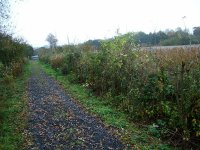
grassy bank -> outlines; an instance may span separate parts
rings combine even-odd
[[[27,99],[26,88],[27,80],[30,74],[30,64],[26,64],[23,69],[23,74],[16,78],[9,78],[9,76],[6,80],[5,78],[1,80],[0,91],[1,89],[0,102],[0,149],[2,150],[6,150],[23,149],[25,144],[24,145],[26,138],[25,140],[24,129],[26,128],[27,122]]]
[[[53,69],[49,65],[39,62],[38,64],[42,67],[45,72],[51,76],[59,82],[70,95],[72,97],[82,104],[88,112],[93,114],[100,118],[104,123],[105,125],[109,127],[110,126],[114,127],[118,130],[113,130],[115,135],[116,135],[125,143],[129,143],[129,147],[133,147],[136,149],[166,149],[164,150],[170,149],[166,144],[162,144],[162,142],[158,138],[151,136],[150,137],[149,131],[150,132],[148,128],[143,128],[141,129],[136,125],[130,122],[127,115],[126,115],[110,105],[110,103],[108,100],[98,97],[94,96],[90,90],[84,85],[76,84],[72,82],[71,75],[63,76],[60,72]],[[32,63],[36,63],[38,62],[34,62]]]

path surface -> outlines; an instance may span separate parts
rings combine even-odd
[[[116,138],[110,134],[103,124],[99,122],[96,118],[86,113],[70,99],[70,97],[59,86],[55,81],[42,71],[39,66],[35,63],[32,68],[32,75],[29,81],[28,85],[29,101],[29,113],[28,130],[32,137],[33,142],[28,149],[51,150],[64,149],[91,149],[89,150],[98,149],[124,149],[122,143]]]

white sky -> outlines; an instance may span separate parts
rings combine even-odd
[[[120,29],[120,33],[143,31],[147,33],[167,29],[175,29],[178,27],[184,28],[184,25],[182,17],[187,16],[184,20],[187,28],[191,29],[196,26],[200,26],[200,0],[22,0],[24,1],[13,4],[12,9],[13,14],[12,17],[12,21],[15,27],[14,32],[16,36],[21,36],[30,44],[35,47],[47,45],[48,44],[45,40],[48,34],[51,33],[55,34],[58,40],[59,44],[68,44],[68,38],[71,43],[77,43],[92,39],[102,39],[111,37],[116,34],[117,27]]]

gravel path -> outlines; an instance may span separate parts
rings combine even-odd
[[[55,81],[42,71],[38,65],[34,64],[32,68],[32,75],[30,79],[28,84],[29,102],[29,111],[28,130],[32,137],[33,142],[28,149],[50,150],[54,150],[61,149],[59,150],[78,149],[90,149],[88,150],[97,149],[103,149],[107,150],[112,149],[124,149],[123,144],[116,138],[112,135],[108,131],[101,122],[100,122],[94,117],[88,114],[75,103],[59,86]]]

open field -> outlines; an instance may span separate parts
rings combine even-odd
[[[193,45],[184,45],[170,46],[158,46],[146,47],[142,47],[142,49],[149,50],[165,50],[177,48],[186,49],[195,48],[200,49],[200,44],[197,44]]]

